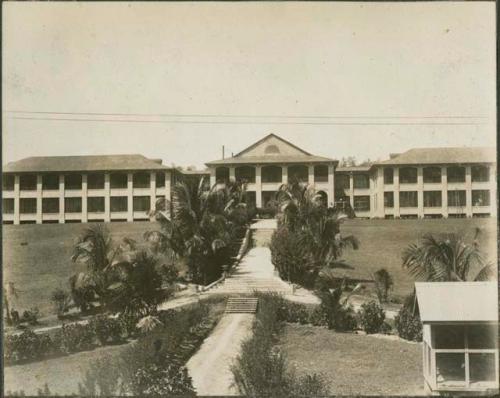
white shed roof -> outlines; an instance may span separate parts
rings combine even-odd
[[[415,283],[421,319],[424,322],[457,322],[462,321],[466,322],[479,321],[498,321],[498,286],[496,282],[419,282]]]

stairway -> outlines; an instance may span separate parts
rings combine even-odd
[[[241,313],[252,314],[256,312],[258,303],[258,299],[254,297],[230,297],[227,301],[225,313],[229,314]]]

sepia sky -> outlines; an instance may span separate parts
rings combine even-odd
[[[226,145],[226,154],[235,153],[272,131],[315,154],[337,158],[352,155],[359,159],[385,159],[390,152],[399,152],[414,147],[443,146],[495,146],[495,2],[381,3],[117,3],[33,3],[3,2],[3,36],[3,163],[29,156],[139,153],[179,165],[197,165],[221,157],[221,146]]]

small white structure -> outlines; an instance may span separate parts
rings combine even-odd
[[[496,282],[427,282],[425,283],[415,283],[421,319],[423,324],[423,368],[426,391],[432,394],[449,393],[457,394],[464,393],[469,394],[473,393],[498,392],[499,384],[498,323],[498,286]]]

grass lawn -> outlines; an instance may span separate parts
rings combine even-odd
[[[360,240],[360,247],[357,251],[346,250],[342,258],[346,263],[355,269],[349,270],[337,270],[338,273],[361,279],[371,279],[371,274],[381,268],[386,268],[392,276],[394,281],[393,295],[401,297],[412,291],[414,281],[402,267],[401,255],[403,250],[411,243],[416,243],[424,234],[429,233],[436,235],[455,232],[467,234],[472,239],[476,227],[481,228],[482,234],[480,239],[481,247],[487,254],[490,261],[496,265],[496,220],[488,218],[481,219],[468,218],[470,219],[435,219],[413,220],[365,220],[357,219],[345,221],[341,228],[342,234],[352,234]]]
[[[331,395],[350,395],[354,396],[365,395],[423,395],[422,348],[420,344],[371,336],[342,333],[336,333],[325,328],[295,324],[287,324],[283,334],[280,339],[280,346],[286,354],[291,366],[295,367],[298,374],[322,373],[328,383]]]
[[[81,270],[81,266],[74,264],[71,260],[72,251],[75,241],[81,233],[89,224],[52,224],[30,225],[4,225],[2,230],[3,246],[3,282],[14,282],[16,286],[21,292],[14,306],[20,313],[24,310],[35,306],[41,311],[42,317],[53,313],[50,301],[50,296],[53,290],[58,287],[69,289],[68,278],[74,273]],[[106,223],[115,241],[127,236],[141,242],[144,231],[160,228],[157,223],[143,222],[135,222],[133,223]]]

